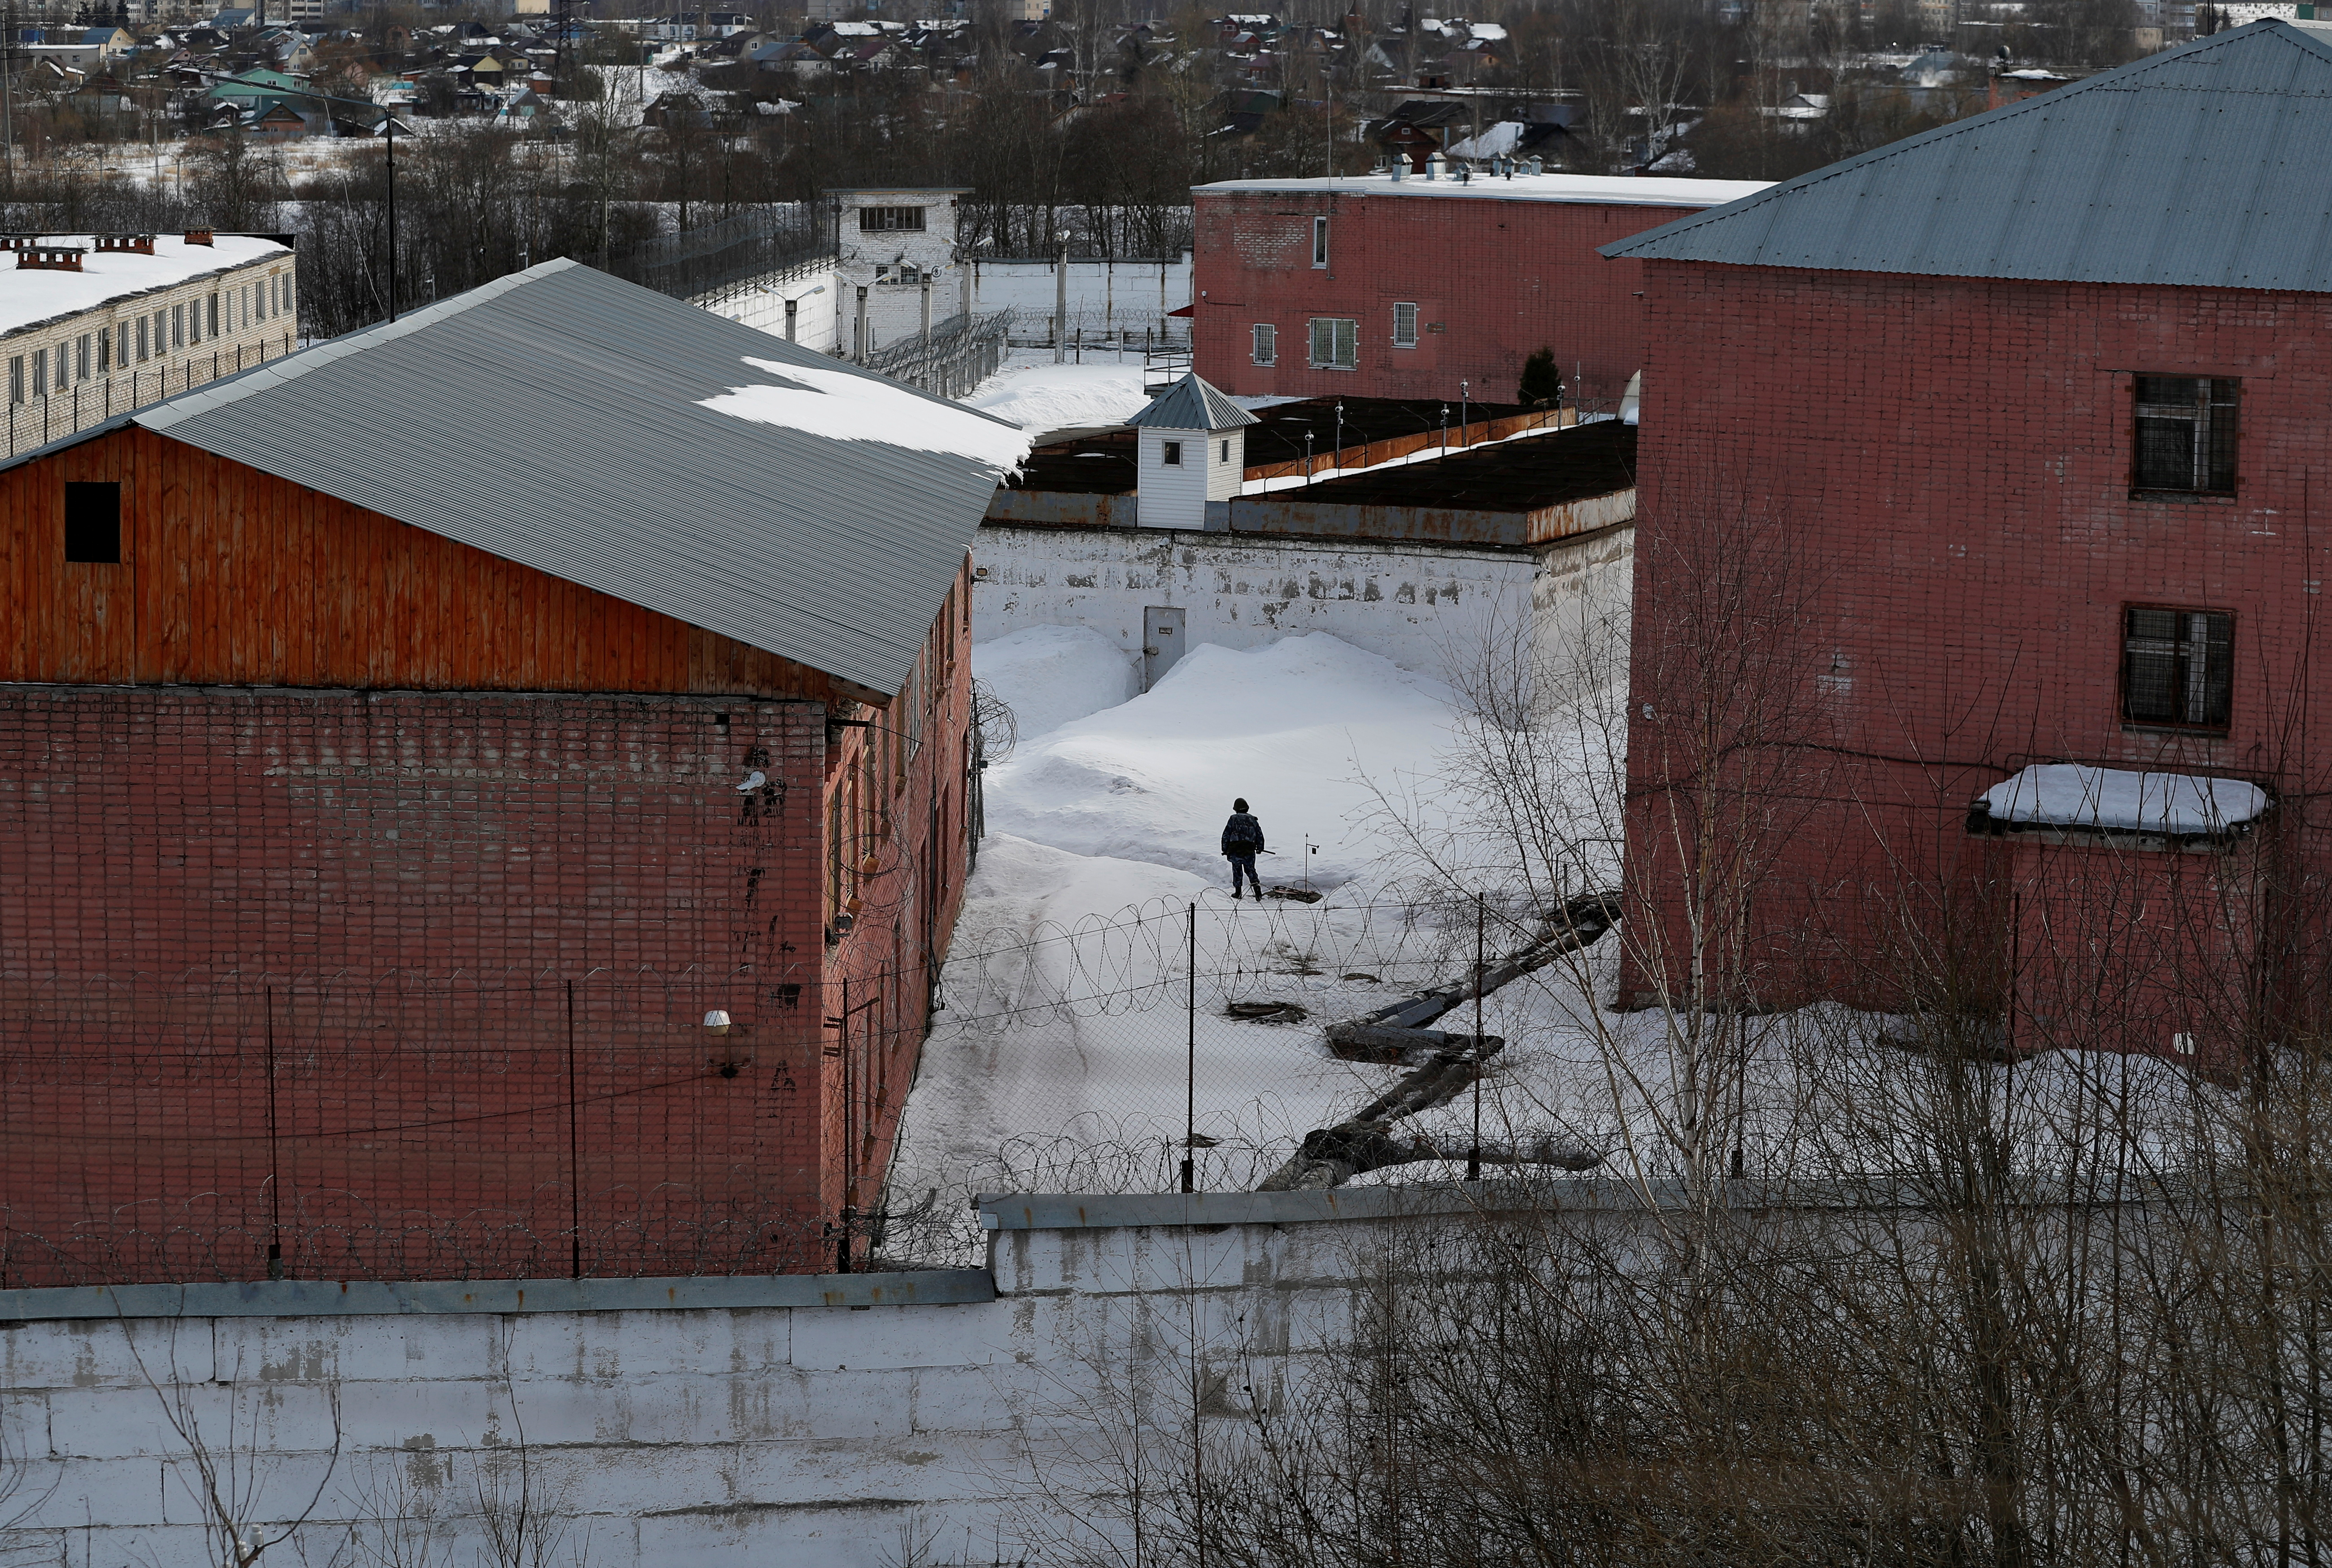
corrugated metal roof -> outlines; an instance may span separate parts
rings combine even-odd
[[[1129,421],[1130,425],[1180,430],[1228,431],[1257,423],[1257,418],[1193,372],[1186,375]]]
[[[992,461],[914,445],[913,403],[931,403],[961,419],[972,412],[564,259],[542,264],[379,326],[327,342],[129,416],[129,423],[825,672],[872,693],[901,690],[1002,475]],[[867,380],[870,394],[899,400],[903,421],[870,406],[865,439],[842,439],[715,411],[702,405],[743,386],[777,387],[782,373],[748,365],[749,358]],[[858,406],[844,400],[836,416],[849,425]]]
[[[1602,247],[1604,255],[1802,268],[2040,280],[2332,292],[2332,46],[2319,29],[2267,20],[2232,30],[2027,100],[1879,148],[1728,205]]]

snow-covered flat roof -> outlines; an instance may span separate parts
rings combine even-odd
[[[2147,772],[2067,764],[2030,766],[1983,793],[1975,804],[1995,821],[2080,830],[2179,836],[2223,833],[2255,820],[2268,809],[2272,800],[2260,787],[2240,780],[2183,774]]]
[[[1266,193],[1326,194],[1552,202],[1593,205],[1706,208],[1724,205],[1767,189],[1770,183],[1675,177],[1642,177],[1557,174],[1517,174],[1510,178],[1478,172],[1469,182],[1448,176],[1432,181],[1413,174],[1396,181],[1388,172],[1351,177],[1221,181],[1196,187],[1197,194]]]
[[[153,254],[97,251],[91,235],[42,235],[43,244],[84,248],[81,272],[17,268],[12,256],[0,252],[0,335],[13,334],[140,294],[267,259],[291,256],[291,250],[272,241],[250,235],[217,234],[214,245],[187,245],[182,234],[156,234]]]

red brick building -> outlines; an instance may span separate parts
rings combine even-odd
[[[1343,178],[1229,181],[1195,188],[1194,350],[1197,373],[1233,395],[1425,398],[1514,403],[1525,358],[1543,347],[1555,354],[1568,394],[1610,409],[1642,363],[1649,324],[1639,263],[1599,257],[1596,247],[1763,188],[1757,183],[1536,174],[1428,180],[1383,173]]]
[[[1768,1005],[1817,996],[1990,1013],[2015,1048],[2088,1045],[2205,1056],[2299,1028],[2321,980],[2325,684],[2314,673],[2331,539],[2316,525],[2332,377],[2332,219],[2291,190],[2290,148],[2332,138],[2332,46],[2312,26],[2258,23],[1867,155],[1611,248],[1640,266],[1656,330],[1645,376],[1628,777],[1634,991],[1720,990]]]
[[[846,1209],[872,1207],[965,875],[970,771],[967,546],[1019,435],[1002,425],[562,261],[91,429],[0,468],[0,1269],[9,1286],[78,1279],[737,1272],[833,1267]]]

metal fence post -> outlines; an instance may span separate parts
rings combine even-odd
[[[1180,1168],[1180,1186],[1183,1193],[1194,1192],[1194,1165],[1197,1144],[1195,1134],[1195,1034],[1197,957],[1195,900],[1189,906],[1188,922],[1189,967],[1186,1009],[1187,1035],[1186,1083],[1186,1135]]]

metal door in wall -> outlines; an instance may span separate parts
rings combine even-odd
[[[1168,672],[1182,654],[1185,638],[1183,607],[1151,607],[1144,610],[1143,651],[1144,691],[1151,689]]]

